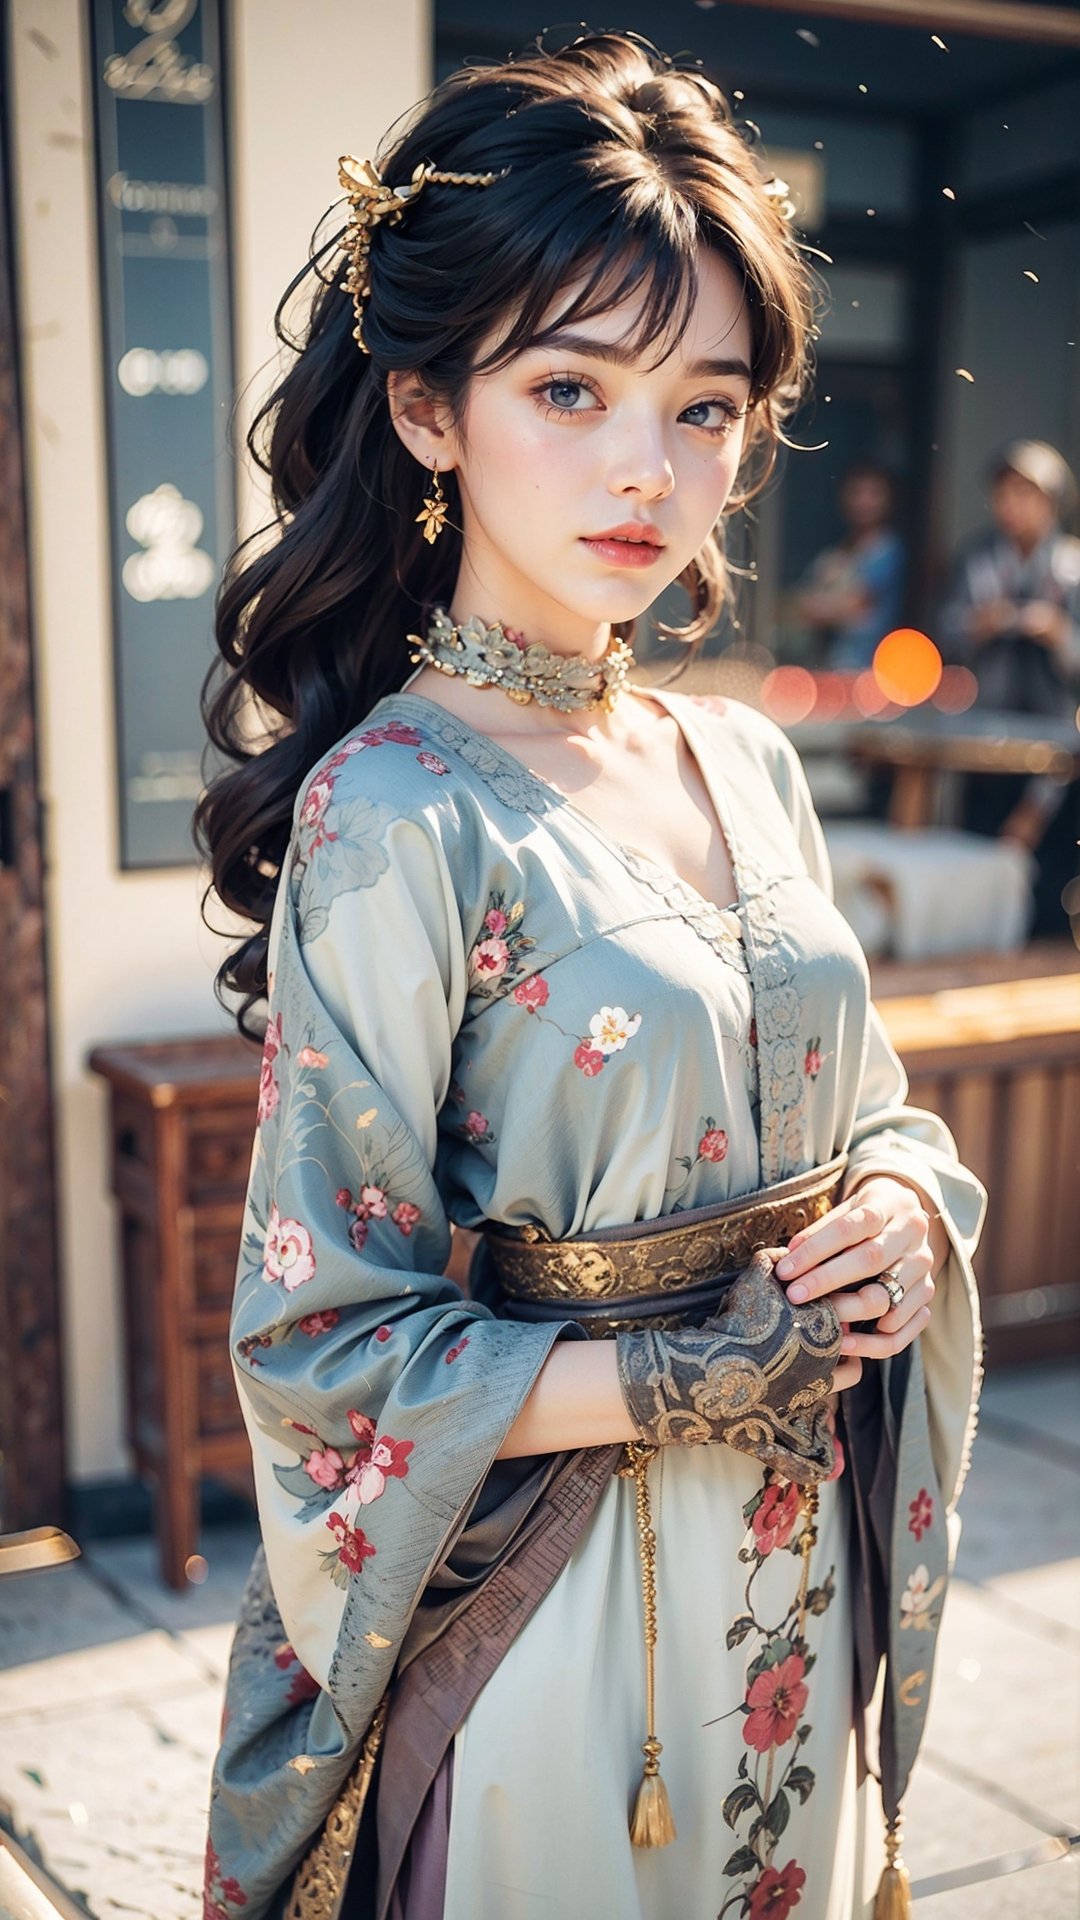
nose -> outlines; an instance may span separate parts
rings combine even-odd
[[[638,498],[651,501],[665,498],[674,490],[675,475],[662,432],[657,424],[640,423],[634,427],[629,427],[620,437],[609,462],[608,487],[613,496],[624,498]]]

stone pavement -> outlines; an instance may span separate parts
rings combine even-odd
[[[254,1525],[206,1531],[200,1547],[210,1567],[206,1584],[175,1595],[160,1584],[149,1539],[92,1542],[80,1560],[48,1573],[12,1577],[0,1584],[0,1810],[26,1846],[98,1920],[194,1920],[201,1911],[201,1865],[208,1772],[214,1748],[234,1608],[257,1538]],[[958,1567],[942,1629],[937,1685],[924,1750],[907,1802],[909,1866],[916,1881],[1080,1827],[1080,1364],[1057,1363],[989,1376],[968,1489]],[[1080,1861],[1074,1858],[916,1901],[917,1920],[1076,1920],[1080,1912]]]

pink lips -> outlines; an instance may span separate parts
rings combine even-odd
[[[653,564],[663,549],[663,541],[658,529],[650,523],[628,522],[595,536],[583,538],[583,543],[599,558],[609,563],[634,568]]]

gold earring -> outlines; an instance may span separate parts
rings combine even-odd
[[[442,493],[436,461],[433,467],[433,491],[425,497],[422,510],[416,517],[416,521],[423,524],[423,537],[429,544],[434,542],[445,527],[448,504]]]

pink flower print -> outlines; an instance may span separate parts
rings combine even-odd
[[[575,1049],[573,1057],[574,1063],[587,1077],[595,1077],[605,1066],[605,1055],[591,1046],[587,1041],[582,1041]]]
[[[376,1440],[369,1458],[360,1471],[355,1482],[361,1505],[370,1504],[382,1494],[388,1478],[406,1478],[408,1471],[408,1457],[414,1446],[413,1441],[396,1441],[387,1435]]]
[[[622,1050],[641,1025],[641,1013],[630,1015],[621,1007],[604,1006],[589,1020],[589,1030],[598,1049],[606,1055],[612,1052]]]
[[[383,1218],[388,1214],[384,1189],[372,1184],[362,1186],[354,1208],[361,1219],[372,1218]]]
[[[908,1530],[912,1532],[917,1542],[921,1542],[922,1536],[932,1525],[933,1517],[933,1501],[928,1491],[922,1487],[914,1500],[909,1505],[909,1515]]]
[[[346,1187],[342,1187],[337,1192],[335,1197],[337,1206],[344,1208],[348,1208],[352,1206],[353,1202],[352,1194],[350,1189]]]
[[[275,1113],[279,1103],[279,1088],[273,1072],[272,1062],[276,1057],[282,1044],[282,1016],[280,1012],[267,1025],[261,1066],[257,1115],[257,1124],[261,1124]]]
[[[321,774],[313,779],[308,789],[298,817],[298,824],[304,828],[311,829],[313,833],[312,847],[320,846],[328,836],[322,831],[325,815],[333,794],[334,778]]]
[[[298,1220],[279,1217],[277,1206],[272,1204],[265,1248],[265,1275],[273,1281],[281,1280],[287,1290],[292,1291],[311,1279],[315,1273],[316,1261],[310,1233]]]
[[[374,1334],[374,1338],[381,1343],[384,1343],[391,1338],[391,1327],[384,1325],[377,1328]]]
[[[805,1664],[801,1655],[793,1653],[777,1665],[757,1675],[747,1693],[747,1703],[750,1711],[744,1723],[743,1736],[746,1743],[762,1753],[784,1744],[793,1737],[801,1714],[807,1704],[808,1688],[804,1682]]]
[[[500,977],[505,971],[509,960],[510,950],[505,940],[496,936],[481,941],[474,946],[470,955],[470,977],[477,982]]]
[[[357,1409],[347,1410],[347,1418],[350,1428],[357,1439],[362,1450],[370,1451],[375,1439],[376,1429],[374,1421]]]
[[[792,1860],[782,1869],[767,1867],[750,1892],[748,1920],[787,1920],[794,1907],[801,1903],[801,1890],[806,1880],[806,1873]]]
[[[397,744],[416,746],[422,744],[423,734],[414,726],[398,720],[387,721],[381,730],[384,740]]]
[[[421,1217],[421,1210],[413,1203],[401,1201],[394,1208],[391,1217],[403,1235],[408,1236],[417,1222]]]
[[[357,1216],[351,1221],[348,1230],[348,1237],[355,1250],[359,1252],[363,1250],[368,1234],[368,1223],[366,1218]]]
[[[299,1065],[310,1068],[324,1068],[328,1063],[328,1056],[306,1044],[300,1051],[297,1057]]]
[[[324,1488],[335,1489],[343,1485],[345,1477],[345,1463],[340,1453],[331,1446],[323,1450],[314,1450],[304,1462],[304,1470],[316,1485]]]
[[[502,909],[492,908],[485,914],[483,923],[489,934],[497,936],[501,935],[506,931],[508,924],[508,916]]]
[[[298,1666],[297,1672],[293,1675],[286,1698],[286,1704],[290,1706],[301,1704],[316,1697],[320,1691],[319,1683],[302,1666]]]
[[[717,1163],[721,1162],[726,1158],[728,1151],[728,1136],[723,1129],[709,1127],[698,1143],[698,1157]]]
[[[465,1127],[469,1133],[475,1136],[483,1136],[488,1130],[488,1120],[481,1111],[475,1109],[470,1111],[465,1120]]]
[[[330,1331],[340,1322],[340,1312],[336,1307],[322,1310],[315,1311],[303,1317],[298,1323],[300,1331],[311,1337]]]
[[[822,1068],[823,1060],[820,1050],[820,1036],[809,1042],[804,1062],[804,1072],[812,1080],[816,1080]]]
[[[775,1549],[783,1549],[788,1545],[800,1510],[798,1487],[792,1483],[771,1482],[766,1488],[761,1503],[753,1515],[752,1524],[757,1552],[765,1558]]]
[[[425,750],[416,755],[417,762],[426,769],[439,776],[444,776],[450,773],[450,767],[435,753]]]
[[[326,1526],[336,1537],[338,1544],[338,1558],[350,1573],[359,1574],[366,1559],[375,1555],[376,1550],[368,1540],[362,1529],[352,1527],[344,1515],[334,1511],[327,1516]]]
[[[518,984],[513,991],[513,998],[520,1005],[524,1006],[530,1013],[536,1011],[547,1003],[549,996],[549,989],[546,981],[541,975],[533,975]]]
[[[469,1345],[469,1336],[463,1336],[457,1344],[450,1347],[444,1356],[444,1362],[449,1365],[454,1362]]]

